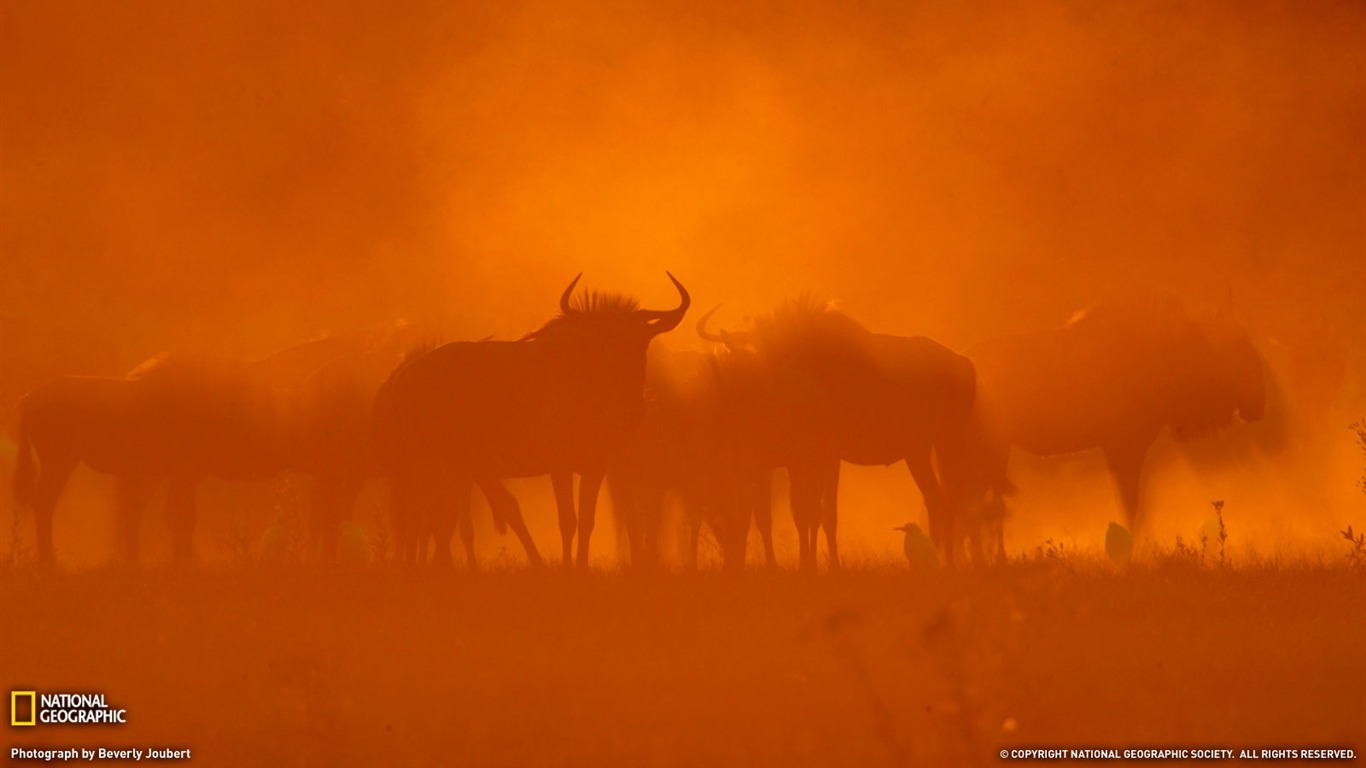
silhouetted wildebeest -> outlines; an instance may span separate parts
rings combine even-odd
[[[837,508],[839,461],[863,465],[887,465],[904,460],[922,493],[929,515],[931,535],[951,562],[955,515],[962,501],[954,489],[964,486],[952,476],[967,469],[965,441],[970,429],[975,387],[973,364],[965,357],[930,339],[871,333],[851,317],[823,303],[805,299],[789,302],[756,322],[751,332],[711,333],[699,322],[699,333],[732,349],[723,377],[730,418],[741,424],[755,468],[786,467],[790,476],[792,513],[798,529],[802,567],[815,568],[817,530],[824,526],[832,566],[838,567]]]
[[[560,314],[519,341],[458,342],[444,345],[410,359],[390,376],[376,396],[373,414],[374,447],[390,481],[401,557],[415,561],[420,537],[428,530],[436,531],[436,557],[444,563],[450,560],[449,542],[456,523],[468,519],[470,486],[476,480],[550,475],[559,511],[564,563],[569,563],[577,524],[577,564],[586,568],[597,499],[607,465],[620,453],[641,420],[647,346],[651,339],[680,323],[690,303],[688,292],[669,274],[682,299],[676,310],[640,310],[635,301],[616,295],[591,293],[577,303],[571,300],[578,276],[560,298]],[[577,518],[572,495],[572,472],[581,476]],[[522,528],[520,516],[507,522]]]
[[[1142,525],[1141,491],[1147,451],[1165,427],[1181,438],[1230,425],[1236,416],[1250,422],[1263,418],[1267,390],[1261,357],[1243,329],[1229,320],[1197,322],[1169,301],[1137,302],[1101,305],[1080,314],[1062,328],[1005,337],[985,342],[968,351],[978,371],[977,423],[980,430],[979,454],[991,506],[997,507],[996,520],[1003,516],[1003,497],[1013,492],[1006,468],[1012,445],[1042,457],[1098,449],[1104,453],[1130,529],[1137,533]]]
[[[410,324],[398,324],[374,343],[351,351],[328,362],[308,376],[300,386],[296,397],[300,437],[298,469],[312,477],[309,517],[309,547],[313,554],[329,559],[335,554],[340,526],[349,517],[366,480],[379,474],[368,451],[369,418],[376,393],[385,380],[419,342],[419,331]]]
[[[723,417],[718,366],[723,364],[714,353],[666,350],[657,346],[649,351],[646,378],[646,411],[640,427],[632,437],[628,448],[609,468],[607,479],[617,514],[626,524],[633,566],[656,565],[659,555],[659,532],[667,497],[674,496],[684,509],[687,532],[684,553],[689,565],[695,567],[700,526],[706,523],[717,537],[726,569],[743,567],[752,508],[758,506],[747,497],[760,483],[743,472],[740,437],[733,423]],[[768,562],[774,564],[770,518],[759,520]],[[770,470],[756,471],[766,484]]]
[[[252,362],[186,354],[167,354],[148,361],[124,378],[98,377],[62,377],[31,392],[20,403],[19,453],[14,486],[20,506],[32,505],[35,516],[39,559],[53,560],[52,520],[56,504],[72,472],[79,463],[117,477],[119,522],[127,557],[137,558],[139,515],[160,482],[169,480],[167,515],[178,560],[192,555],[196,487],[208,476],[231,480],[267,479],[290,466],[295,446],[291,429],[290,392],[309,372],[345,351],[350,340],[329,338],[307,342]]]
[[[312,476],[308,546],[315,557],[325,560],[335,559],[341,525],[349,518],[366,481],[384,474],[369,441],[371,413],[378,389],[399,366],[435,347],[419,341],[419,331],[409,324],[399,324],[376,343],[334,359],[309,376],[300,387],[296,398],[300,436],[298,470]],[[495,527],[502,532],[510,519],[532,563],[540,563],[540,556],[522,522],[517,501],[495,477],[477,480],[492,509]],[[473,558],[473,530],[467,517],[459,522],[469,558]]]

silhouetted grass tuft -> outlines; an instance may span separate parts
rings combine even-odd
[[[1366,567],[1366,533],[1355,533],[1352,526],[1348,525],[1346,529],[1338,533],[1347,540],[1351,547],[1346,556],[1348,561],[1352,566],[1357,568]]]
[[[1364,493],[1366,493],[1366,416],[1349,425],[1349,429],[1355,433],[1358,445],[1361,451],[1364,464],[1361,477],[1357,481],[1358,488]]]

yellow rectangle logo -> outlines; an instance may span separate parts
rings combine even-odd
[[[37,714],[36,691],[11,691],[11,726],[36,726]],[[20,704],[27,700],[27,716],[22,716],[20,710]]]

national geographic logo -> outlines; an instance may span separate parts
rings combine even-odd
[[[11,691],[11,726],[35,726],[37,719],[37,710],[36,691]]]
[[[126,724],[126,710],[111,707],[107,704],[104,694],[94,693],[39,693],[35,691],[11,691],[10,708],[11,726],[29,726],[59,724]]]

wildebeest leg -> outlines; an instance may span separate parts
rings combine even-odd
[[[577,567],[585,570],[588,566],[590,538],[595,525],[595,509],[604,474],[604,470],[591,470],[581,473],[579,494]]]
[[[699,559],[698,554],[702,521],[689,514],[685,519],[685,523],[687,538],[684,566],[687,571],[697,571]]]
[[[969,549],[973,565],[979,565],[985,563],[985,555],[984,538],[988,533],[984,523],[979,522],[978,524],[973,526],[967,534]]]
[[[764,548],[766,566],[770,568],[776,567],[776,558],[773,546],[772,502],[772,472],[765,470],[757,475],[754,481],[749,487],[750,501],[752,505],[755,524],[760,533]]]
[[[943,492],[933,468],[929,447],[922,451],[918,450],[910,453],[905,460],[909,470],[922,494],[928,515],[930,538],[940,550],[947,566],[952,566],[956,547],[952,539],[952,530],[951,521],[946,518]]]
[[[638,473],[627,470],[614,470],[609,472],[605,481],[612,501],[618,546],[621,547],[621,533],[624,529],[626,536],[626,550],[629,554],[632,567],[640,567],[645,559],[641,515],[640,484]]]
[[[117,493],[117,513],[120,541],[124,556],[129,563],[136,563],[139,556],[141,514],[160,483],[162,478],[143,475],[118,476],[116,483]]]
[[[938,475],[941,485],[943,511],[940,517],[942,534],[955,554],[963,552],[963,539],[967,539],[972,551],[974,563],[986,563],[985,545],[991,537],[999,538],[1002,530],[998,524],[1004,513],[1004,503],[999,494],[1004,493],[1008,485],[1005,466],[1006,454],[990,450],[984,438],[973,432],[963,433],[950,430],[950,434],[939,436],[934,443],[933,452],[938,461]],[[988,505],[988,495],[997,503]]]
[[[432,481],[432,503],[429,507],[430,531],[433,541],[433,564],[448,567],[453,565],[452,549],[454,534],[459,526],[463,542],[465,535],[463,526],[469,517],[470,495],[472,491],[471,480],[434,477]],[[468,549],[473,550],[472,531],[466,545]]]
[[[728,487],[713,480],[689,488],[678,495],[685,510],[685,520],[697,525],[706,525],[712,530],[721,551],[723,569],[730,571],[744,570],[748,535],[751,525],[752,512],[748,487],[738,484]]]
[[[466,557],[467,568],[474,570],[477,566],[477,562],[471,508],[473,485],[472,481],[462,480],[454,483],[453,496],[451,502],[456,526],[461,538]],[[442,550],[438,540],[438,553]],[[449,545],[446,549],[449,558]]]
[[[800,569],[813,572],[816,568],[816,556],[817,538],[822,520],[822,485],[824,478],[824,468],[818,466],[789,467],[791,507],[799,537]]]
[[[1004,543],[1004,522],[1007,512],[1004,497],[994,491],[990,499],[984,502],[984,509],[981,513],[982,519],[977,522],[974,529],[981,537],[983,542],[990,541],[994,548],[988,559],[992,562],[1005,562],[1006,554]]]
[[[1138,533],[1142,523],[1140,501],[1143,469],[1148,447],[1148,442],[1135,441],[1126,445],[1106,447],[1104,453],[1117,488],[1129,528],[1134,534]]]
[[[489,478],[481,478],[478,482],[480,488],[489,504],[495,518],[501,517],[512,530],[521,543],[530,564],[539,567],[543,565],[543,561],[529,533],[520,510],[520,506],[516,498],[500,480]]]
[[[993,521],[993,525],[996,539],[996,548],[995,557],[997,562],[1006,562],[1006,553],[1004,541],[1004,526],[1005,512],[1003,502],[999,513],[999,517]]]
[[[178,562],[187,562],[193,558],[193,535],[196,524],[196,492],[199,481],[197,477],[172,476],[169,483],[167,497],[167,517],[173,540],[173,557]]]
[[[980,494],[980,498],[970,505],[964,503],[957,508],[956,518],[959,538],[966,538],[970,554],[974,563],[986,564],[1003,561],[1005,557],[1003,520],[1006,512],[1004,499],[994,491],[988,494]]]
[[[1004,541],[1004,506],[1002,505],[997,517],[991,521],[991,531],[993,535],[995,548],[992,554],[992,563],[1002,563],[1006,562],[1007,558]]]
[[[360,479],[332,472],[315,474],[313,480],[310,509],[310,552],[319,559],[328,562],[335,561],[339,552],[341,523],[349,518],[356,499],[360,494],[363,484]]]
[[[471,570],[477,569],[477,560],[475,548],[475,540],[470,504],[466,502],[463,510],[457,509],[457,527],[466,556],[467,567]],[[458,506],[461,502],[456,502]]]
[[[442,499],[439,489],[439,471],[432,468],[419,466],[406,469],[396,475],[393,481],[394,518],[401,561],[407,565],[422,565],[428,562],[428,547],[433,535],[433,529]]]
[[[720,517],[712,515],[709,523],[721,549],[723,571],[732,572],[742,571],[745,567],[747,538],[749,520],[745,519],[743,529],[739,526],[734,518]]]
[[[632,541],[632,550],[631,557],[633,565],[648,569],[656,567],[659,563],[659,534],[665,507],[665,489],[657,483],[648,482],[639,484],[635,498],[634,511],[636,534],[636,541]]]
[[[559,525],[562,542],[562,565],[568,567],[572,562],[572,548],[576,525],[576,517],[574,505],[573,476],[571,472],[556,472],[551,474],[552,487],[558,512]]]
[[[825,529],[830,569],[836,569],[840,568],[837,540],[838,508],[838,490],[840,470],[840,463],[836,461],[825,468],[820,482],[821,486],[822,525]]]
[[[416,480],[410,472],[396,472],[390,479],[390,495],[395,545],[395,556],[402,565],[413,565],[416,561],[416,526],[417,515]]]
[[[38,479],[32,498],[32,508],[34,513],[38,560],[49,565],[55,561],[55,551],[53,545],[53,519],[56,505],[76,465],[76,460],[43,456]]]

